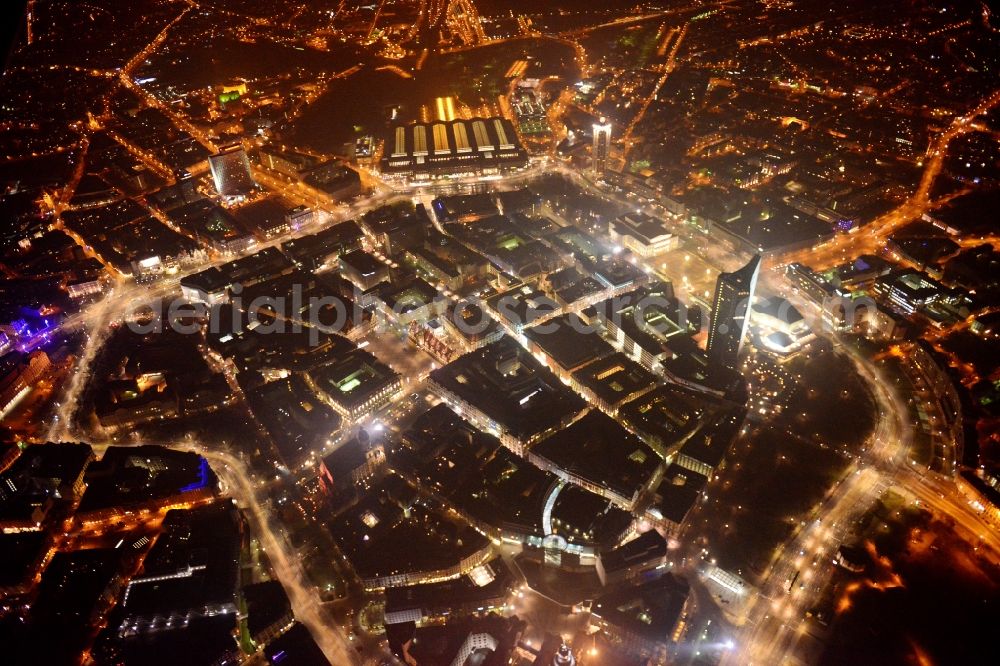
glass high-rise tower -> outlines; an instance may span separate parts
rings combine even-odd
[[[607,170],[609,158],[611,137],[611,125],[603,116],[598,123],[593,124],[592,165],[594,173],[599,176],[603,176]]]
[[[756,254],[747,265],[731,273],[721,273],[717,282],[713,302],[707,352],[710,367],[723,368],[733,371],[737,369],[738,358],[742,343],[745,337],[749,318],[749,306],[755,289],[761,262],[761,256]]]

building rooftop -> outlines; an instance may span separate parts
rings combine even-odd
[[[332,226],[318,233],[289,240],[282,243],[281,249],[291,260],[307,268],[314,268],[332,256],[359,249],[363,233],[359,226],[354,221],[347,221]]]
[[[475,530],[451,515],[436,503],[421,499],[399,476],[389,475],[361,500],[328,521],[327,528],[360,577],[371,578],[436,571],[456,566],[465,558],[486,547],[489,541]]]
[[[505,337],[499,341],[462,356],[446,366],[431,372],[431,380],[479,410],[522,442],[545,431],[553,430],[585,408],[585,402],[561,383],[556,376],[513,340]]]
[[[776,297],[768,298],[756,298],[753,304],[752,309],[754,313],[764,314],[790,325],[803,320],[802,315],[790,302],[785,299]]]
[[[341,255],[340,258],[342,265],[349,267],[361,275],[366,277],[374,275],[379,272],[386,270],[386,266],[374,256],[362,250],[355,250],[345,254]]]
[[[355,350],[328,364],[315,368],[309,372],[309,376],[332,401],[350,411],[364,404],[375,395],[400,380],[400,376],[370,353],[362,350]]]
[[[657,557],[665,557],[667,549],[667,541],[655,530],[650,530],[616,548],[601,552],[600,556],[604,570],[610,572],[625,570],[634,565],[646,562]]]
[[[431,305],[436,302],[443,299],[436,288],[419,278],[414,278],[401,284],[385,284],[379,291],[379,297],[388,309],[399,315],[405,315],[422,307]]]
[[[202,271],[182,277],[180,283],[183,287],[195,288],[207,293],[215,293],[236,284],[247,286],[290,272],[293,267],[289,259],[274,247],[267,247],[257,253],[231,261],[217,267],[211,267]]]
[[[404,654],[404,645],[412,639],[406,649],[411,661],[418,664],[446,665],[455,663],[463,647],[471,636],[479,636],[486,648],[476,650],[476,654],[466,659],[463,663],[481,666],[505,666],[511,662],[519,638],[526,628],[526,623],[516,617],[506,618],[495,615],[488,615],[484,617],[469,617],[451,620],[446,624],[418,628],[398,624],[389,637],[390,649],[401,658]]]
[[[254,232],[259,237],[266,237],[271,235],[285,223],[286,213],[288,206],[280,198],[271,196],[242,206],[235,210],[234,217],[246,228]]]
[[[670,464],[665,470],[663,479],[657,488],[655,497],[649,510],[676,524],[681,524],[697,501],[708,481],[705,476],[674,464]]]
[[[451,607],[457,608],[481,601],[485,602],[493,599],[506,597],[517,581],[514,575],[500,557],[484,565],[492,576],[492,580],[484,585],[477,585],[468,574],[459,578],[436,583],[388,588],[385,593],[385,614],[412,609],[432,610]]]
[[[67,491],[66,485],[71,484],[81,477],[93,455],[91,447],[85,444],[71,443],[49,443],[28,446],[6,471],[0,474],[0,520],[31,520],[35,507],[43,505],[49,500],[71,499],[63,494]]]
[[[397,235],[403,232],[413,232],[415,239],[423,238],[431,227],[431,221],[423,204],[414,205],[407,202],[390,205],[385,205],[365,213],[358,222],[370,235],[377,236],[384,234]]]
[[[292,613],[289,599],[280,581],[274,580],[269,580],[244,586],[241,591],[247,607],[247,627],[251,636],[255,636]]]
[[[465,340],[470,343],[485,339],[497,333],[500,325],[476,303],[466,302],[460,306],[450,303],[447,312],[447,320],[457,324],[453,329]]]
[[[532,450],[532,454],[547,460],[556,467],[595,485],[613,492],[629,501],[652,479],[660,463],[660,458],[651,448],[612,419],[599,411],[592,411],[570,426],[539,442]]]
[[[303,625],[297,622],[292,627],[275,639],[265,647],[264,652],[270,666],[330,666],[329,662],[307,628]]]
[[[486,298],[486,304],[512,327],[519,328],[530,325],[539,319],[556,311],[559,307],[557,303],[543,292],[533,283],[525,283],[503,292],[491,295]]]
[[[121,507],[200,490],[213,491],[216,485],[216,477],[205,458],[193,452],[178,451],[154,445],[137,446],[113,446],[108,448],[100,460],[94,462],[88,467],[84,479],[87,486],[78,509],[79,513],[116,506]]]
[[[552,318],[543,323],[524,330],[524,334],[530,342],[538,346],[553,362],[566,371],[572,371],[594,361],[611,355],[615,350],[574,312]]]
[[[213,266],[197,273],[184,276],[179,280],[182,287],[199,290],[207,294],[219,293],[228,288],[231,284],[228,276],[217,267]]]
[[[391,453],[394,468],[407,475],[411,475],[468,516],[499,529],[507,527],[531,533],[544,534],[542,522],[545,497],[559,480],[555,476],[538,468],[502,447],[495,437],[481,432],[455,414],[445,404],[439,404],[421,416],[410,429],[403,433],[401,443]]]
[[[353,344],[341,335],[303,326],[298,330],[288,325],[283,332],[272,327],[262,327],[253,323],[250,318],[227,307],[222,307],[211,313],[210,325],[206,333],[207,343],[224,358],[231,359],[239,370],[281,369],[296,370],[306,370],[329,361],[355,348]],[[353,303],[341,298],[349,315],[353,310]],[[271,321],[262,313],[256,321],[265,322]],[[323,322],[328,321],[324,315]],[[271,294],[278,295],[276,290]]]
[[[622,406],[619,411],[619,416],[626,425],[658,450],[665,452],[699,426],[704,416],[713,409],[713,404],[704,396],[674,385],[657,387],[648,393]]]
[[[522,212],[530,209],[541,203],[541,197],[530,189],[526,188],[520,188],[520,189],[498,192],[496,196],[504,214],[509,215],[515,212]]]
[[[119,630],[123,635],[161,631],[172,614],[183,616],[189,612],[198,612],[210,608],[235,610],[240,561],[242,519],[234,503],[225,502],[193,509],[169,511],[164,520],[161,533],[143,561],[142,569],[131,581],[121,602],[123,617]]]
[[[624,289],[631,286],[636,286],[648,280],[646,273],[632,264],[619,258],[614,258],[607,260],[593,260],[581,259],[584,269],[607,288],[616,289]]]
[[[687,600],[689,589],[687,582],[667,572],[656,579],[624,587],[597,598],[594,602],[592,612],[609,623],[651,642],[668,643]]]
[[[497,117],[394,126],[386,136],[384,156],[381,162],[381,168],[384,173],[437,172],[470,172],[477,168],[493,167],[497,168],[508,165],[519,166],[526,162],[527,156],[510,121]]]
[[[630,212],[614,220],[611,225],[620,236],[631,236],[646,244],[650,244],[662,237],[670,235],[662,221],[642,212]]]
[[[352,472],[367,462],[368,458],[369,444],[355,436],[339,446],[332,452],[323,457],[322,464],[325,469],[329,473],[336,483],[349,483]]]
[[[35,574],[33,564],[38,561],[46,550],[51,547],[49,543],[50,536],[44,531],[34,531],[6,534],[0,532],[0,589],[17,586]]]
[[[239,647],[234,643],[233,635],[237,630],[236,615],[227,613],[206,617],[195,617],[186,621],[178,621],[172,629],[130,637],[115,642],[113,655],[126,664],[142,664],[146,666],[169,666],[180,663],[191,663],[193,653],[207,663],[234,664],[238,661]]]
[[[284,463],[291,467],[305,460],[309,454],[321,449],[326,441],[342,424],[342,417],[310,391],[300,375],[293,376],[271,382],[245,393],[248,405],[256,418],[270,434]]]
[[[586,389],[592,392],[600,400],[610,405],[615,406],[635,395],[656,387],[659,381],[658,377],[644,367],[640,365],[621,352],[617,352],[590,363],[573,373],[573,379]]]
[[[705,464],[714,469],[721,463],[733,442],[738,434],[743,418],[742,410],[735,410],[731,409],[722,412],[706,421],[698,431],[683,444],[680,453]]]
[[[14,641],[5,641],[5,655],[12,658],[12,663],[74,663],[90,639],[92,613],[103,604],[102,598],[106,591],[120,575],[124,551],[108,548],[96,548],[68,552],[57,552],[43,573],[37,594],[31,605],[26,624],[21,624]],[[18,658],[17,639],[22,639],[24,659]]]
[[[433,199],[432,207],[439,222],[443,223],[460,222],[470,222],[486,217],[499,214],[492,194],[484,193],[444,196]]]
[[[551,501],[551,525],[545,527],[553,533],[559,534],[571,542],[578,543],[582,542],[603,545],[617,543],[635,522],[632,514],[619,508],[609,500],[577,486],[566,484],[558,488],[558,494]]]

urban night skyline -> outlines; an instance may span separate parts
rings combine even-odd
[[[91,0],[30,0],[6,4],[0,103],[0,661],[15,666],[792,666],[993,664],[991,634],[1000,612],[1000,20],[986,0]]]

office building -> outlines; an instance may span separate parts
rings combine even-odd
[[[387,265],[378,260],[375,256],[361,250],[355,250],[339,257],[339,267],[342,275],[360,290],[365,291],[369,290],[381,283],[389,281],[389,271]]]
[[[209,167],[218,193],[225,197],[238,197],[247,195],[256,187],[251,174],[249,159],[244,149],[237,144],[223,148],[219,153],[209,157]]]
[[[595,175],[602,176],[607,170],[610,150],[611,134],[611,124],[602,116],[600,122],[593,124],[592,163],[592,167]]]
[[[661,459],[651,448],[608,416],[598,411],[591,411],[585,416],[535,445],[527,454],[527,459],[542,470],[550,471],[564,481],[580,487],[608,500],[626,511],[632,511],[646,491],[658,483],[662,472]]]
[[[310,371],[307,375],[307,379],[313,389],[320,392],[337,412],[350,419],[359,419],[387,404],[402,387],[401,377],[370,354],[361,350],[356,350],[341,357],[333,362]]]
[[[679,238],[667,231],[663,223],[649,215],[639,212],[625,214],[609,223],[609,233],[612,241],[642,257],[649,258],[676,248],[679,244]]]
[[[666,564],[667,542],[656,530],[650,530],[636,538],[610,550],[602,550],[598,555],[596,563],[596,571],[603,586],[639,579],[662,567]]]
[[[760,267],[761,258],[756,254],[746,266],[732,273],[721,273],[718,279],[714,295],[707,351],[710,365],[735,371],[741,346],[747,332],[749,306],[755,289]]]
[[[0,415],[5,415],[9,407],[24,397],[35,384],[39,380],[46,374],[51,366],[49,358],[44,351],[37,351],[27,354],[17,351],[12,351],[0,358]]]
[[[660,577],[615,590],[595,599],[592,611],[592,624],[601,629],[611,642],[617,645],[622,651],[647,659],[659,651],[666,649],[673,642],[678,626],[682,621],[688,607],[689,587],[686,581],[666,572]]]
[[[371,445],[366,434],[352,439],[323,458],[320,463],[319,474],[320,487],[329,495],[334,496],[350,488],[364,483],[376,475],[386,462],[383,445]]]
[[[563,385],[558,378],[512,338],[505,337],[492,344],[462,356],[446,366],[432,371],[429,378],[430,388],[458,413],[482,429],[497,436],[504,445],[519,455],[523,454],[525,447],[548,435],[564,429],[586,411],[586,402]]]

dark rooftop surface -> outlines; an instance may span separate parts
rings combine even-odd
[[[49,537],[44,531],[0,534],[0,588],[19,585],[30,575],[31,566],[41,555],[45,551]]]
[[[26,447],[19,457],[0,477],[0,519],[30,519],[35,506],[43,505],[47,498],[58,499],[59,486],[66,483],[72,483],[83,471],[92,454],[90,445],[75,443],[48,443]]]
[[[700,474],[681,467],[676,464],[671,464],[665,470],[663,479],[657,488],[651,509],[659,512],[661,516],[676,524],[681,524],[697,500],[707,483],[707,478]]]
[[[614,349],[595,332],[586,324],[574,312],[556,317],[525,330],[524,333],[529,340],[537,345],[557,364],[568,371],[613,354]]]
[[[484,565],[489,568],[493,575],[493,580],[482,586],[477,585],[467,576],[437,583],[388,588],[385,592],[385,613],[416,608],[460,607],[464,604],[505,597],[516,582],[515,576],[500,557]]]
[[[248,392],[246,396],[254,415],[269,432],[286,464],[295,465],[305,459],[309,453],[322,448],[322,443],[341,426],[341,416],[311,392],[301,377],[294,375],[286,379],[274,381]]]
[[[698,426],[705,415],[713,410],[713,404],[703,396],[673,385],[658,386],[648,393],[622,406],[618,416],[634,431],[652,445],[665,451]]]
[[[631,585],[604,595],[594,601],[593,612],[609,622],[651,641],[666,643],[680,617],[681,612],[687,599],[689,587],[686,581],[666,572],[659,578],[636,585]]]
[[[273,666],[340,666],[330,664],[308,630],[304,625],[296,623],[287,631],[266,646],[264,652],[269,664]]]
[[[216,484],[215,475],[204,458],[193,452],[177,451],[154,445],[137,446],[109,447],[99,461],[95,461],[88,467],[85,477],[87,488],[80,503],[78,511],[83,512],[115,506],[123,506],[204,489],[213,490]]]
[[[589,542],[605,545],[617,542],[634,521],[632,514],[617,507],[609,500],[577,486],[567,484],[562,487],[552,506],[552,526],[554,533],[560,534],[572,542]]]
[[[787,324],[794,324],[802,320],[802,315],[789,301],[776,297],[770,298],[756,299],[752,307],[753,312],[768,315],[778,319]]]
[[[362,275],[366,276],[371,275],[381,270],[385,270],[386,266],[373,255],[361,250],[354,250],[346,254],[341,255],[340,260],[343,264],[352,268]]]
[[[487,305],[503,319],[516,328],[533,324],[538,320],[556,311],[558,307],[558,303],[548,296],[535,285],[529,282],[515,287],[504,292],[491,295],[486,298]]]
[[[650,530],[614,549],[600,553],[602,564],[606,572],[623,570],[637,563],[641,563],[656,557],[662,557],[666,555],[667,547],[667,541],[655,530]]]
[[[418,498],[412,489],[397,476],[388,476],[359,502],[328,521],[327,527],[360,576],[365,579],[414,572],[434,571],[451,567],[488,544],[488,540],[473,529],[426,500]]]
[[[681,448],[681,453],[706,464],[714,468],[721,463],[737,435],[743,419],[741,410],[728,410],[714,417],[705,423]]]
[[[333,401],[350,409],[363,404],[372,396],[390,384],[399,380],[399,375],[386,365],[382,363],[373,355],[363,350],[354,350],[327,364],[316,368],[310,371],[310,376],[316,383]]]
[[[525,628],[524,622],[515,617],[511,618],[504,618],[494,615],[484,617],[454,620],[442,626],[430,626],[417,629],[415,633],[415,639],[409,650],[411,656],[419,664],[428,664],[446,666],[452,663],[469,635],[475,633],[486,633],[498,641],[497,650],[471,657],[465,664],[477,664],[481,666],[504,666],[509,663],[515,646],[515,639]]]
[[[513,340],[505,337],[497,342],[467,354],[430,374],[432,380],[476,407],[518,438],[525,440],[548,429],[557,427],[562,421],[573,416],[585,408],[585,402],[561,383],[556,376]]]
[[[323,259],[331,255],[354,250],[358,248],[363,235],[359,226],[353,220],[337,224],[315,234],[294,238],[283,243],[281,249],[289,258],[310,268],[315,267],[319,259]]]
[[[80,551],[56,553],[43,574],[36,598],[29,613],[27,626],[15,637],[22,641],[24,661],[19,661],[17,646],[5,645],[5,653],[13,659],[8,663],[31,663],[48,664],[71,663],[83,647],[91,628],[90,615],[98,606],[102,595],[120,573],[123,553],[112,549],[92,549]]]
[[[580,385],[593,392],[595,396],[611,405],[615,405],[629,396],[655,386],[659,379],[651,372],[619,351],[609,356],[589,364],[573,373],[573,377]]]
[[[237,625],[235,614],[224,614],[211,617],[195,617],[175,629],[145,634],[123,640],[116,646],[118,655],[127,666],[170,666],[181,663],[190,666],[210,666],[220,660],[230,656],[234,663],[238,648],[233,638]]]
[[[279,581],[272,580],[243,586],[242,593],[247,609],[247,627],[251,636],[255,636],[291,613],[291,607],[288,597]]]
[[[432,203],[432,207],[439,221],[443,223],[460,221],[464,219],[486,217],[499,214],[492,195],[483,193],[484,194],[455,195],[436,198]]]
[[[784,204],[772,206],[768,211],[762,211],[753,207],[744,210],[740,218],[729,222],[718,222],[718,224],[754,247],[766,251],[806,242],[814,242],[826,236],[831,236],[833,232],[830,225],[816,218],[797,211]]]
[[[415,206],[408,204],[388,205],[366,212],[360,222],[374,234],[380,234],[391,233],[414,227],[420,230],[426,230],[432,223],[423,205]]]
[[[336,483],[345,482],[351,478],[351,473],[367,461],[368,445],[358,438],[354,437],[340,445],[332,452],[322,458],[322,464],[331,475]]]
[[[231,308],[223,307],[212,313],[206,337],[208,344],[225,358],[231,358],[239,370],[275,368],[294,370],[307,370],[318,365],[329,362],[340,355],[355,348],[352,342],[335,333],[327,333],[315,328],[287,325],[283,332],[270,325],[265,327],[252,324],[249,318]],[[262,323],[269,323],[274,320],[262,313],[257,320]],[[345,307],[352,307],[345,302]]]
[[[195,509],[169,511],[163,523],[163,530],[143,562],[143,568],[130,584],[127,596],[122,603],[124,613],[123,630],[138,625],[136,631],[154,629],[173,613],[183,615],[189,611],[235,603],[239,573],[239,555],[241,544],[241,519],[234,504],[227,502]]]
[[[549,461],[558,467],[585,480],[613,491],[628,500],[650,480],[660,463],[660,457],[638,438],[627,431],[615,421],[601,412],[594,410],[570,426],[543,440],[532,449],[532,453]]]
[[[632,236],[645,243],[649,243],[654,239],[668,233],[663,222],[647,214],[639,212],[631,212],[614,220],[612,224],[619,234]]]
[[[393,452],[394,467],[411,474],[468,515],[496,527],[510,525],[541,534],[544,499],[558,479],[553,475],[541,470],[502,447],[497,439],[479,431],[456,415],[445,404],[439,404],[421,416],[409,430],[403,433],[402,442]]]

